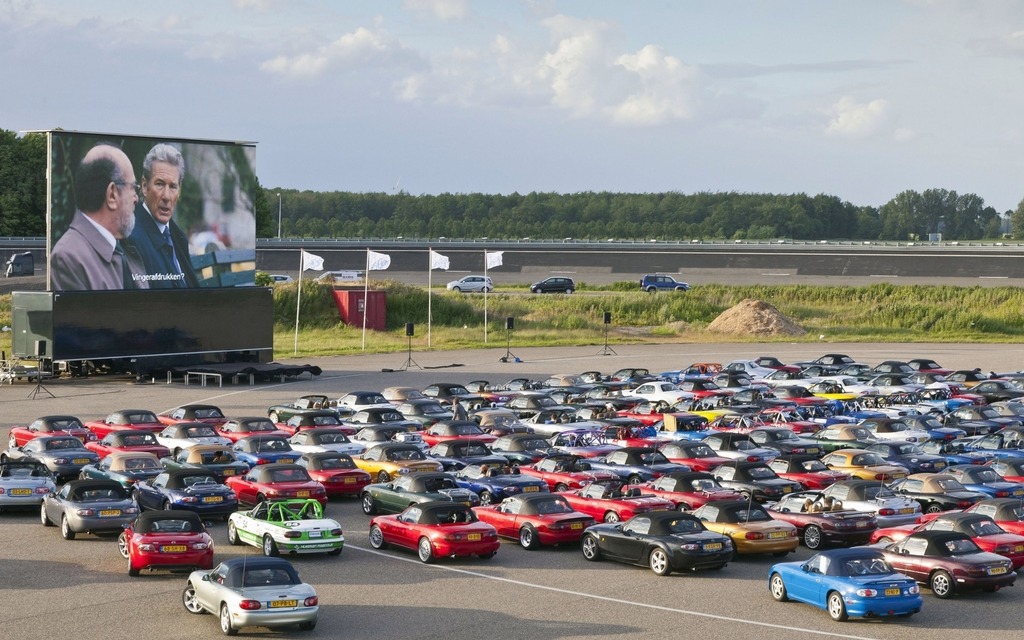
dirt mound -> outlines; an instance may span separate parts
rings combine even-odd
[[[806,331],[790,320],[771,304],[758,300],[746,299],[721,314],[709,324],[708,330],[713,332],[739,335],[778,336],[784,335],[795,336],[805,335]]]

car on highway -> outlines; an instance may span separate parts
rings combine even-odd
[[[564,277],[550,277],[530,285],[530,291],[534,293],[559,293],[572,294],[576,289],[576,283],[572,278]]]
[[[490,277],[475,275],[467,275],[457,280],[451,281],[446,284],[446,289],[450,291],[460,292],[489,292],[493,290],[493,283]]]

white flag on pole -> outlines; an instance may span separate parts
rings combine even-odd
[[[324,267],[324,259],[320,256],[302,250],[302,270],[309,270],[322,271]]]
[[[368,250],[368,270],[385,270],[390,266],[391,260],[389,255]]]
[[[430,270],[436,269],[447,270],[450,268],[450,262],[449,258],[430,249]]]
[[[492,268],[503,265],[503,251],[493,252],[485,252],[485,259],[487,268]]]

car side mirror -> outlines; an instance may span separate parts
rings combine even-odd
[[[201,579],[202,581],[206,582],[210,581],[210,574],[204,574]]]

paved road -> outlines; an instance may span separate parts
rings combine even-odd
[[[832,623],[824,613],[803,605],[773,603],[766,592],[766,572],[773,558],[743,559],[718,572],[657,578],[649,570],[608,563],[587,563],[576,548],[526,551],[507,541],[493,560],[454,560],[427,567],[405,552],[373,552],[367,543],[367,519],[355,501],[332,502],[327,512],[342,523],[349,544],[340,558],[301,558],[294,561],[304,579],[317,586],[322,602],[321,623],[314,632],[269,633],[259,628],[252,635],[281,637],[478,639],[483,638],[648,638],[666,635],[739,639],[841,637],[892,639],[961,638],[969,630],[986,639],[1019,638],[1024,619],[1020,588],[941,601],[926,593],[924,612],[910,620]],[[269,405],[308,393],[338,395],[347,391],[397,385],[424,386],[432,381],[486,379],[499,382],[518,376],[536,377],[595,369],[609,372],[624,366],[645,366],[658,371],[697,362],[774,353],[785,361],[814,357],[826,351],[847,353],[864,362],[929,355],[945,366],[1008,370],[1020,368],[1024,347],[1016,345],[676,344],[615,347],[618,355],[600,356],[596,347],[514,350],[522,363],[499,363],[505,348],[475,351],[413,353],[419,365],[436,369],[384,372],[405,362],[404,354],[315,359],[326,372],[314,380],[249,386],[202,387],[173,384],[136,385],[125,379],[62,380],[46,385],[55,397],[28,397],[33,387],[24,383],[0,387],[0,436],[11,426],[44,414],[71,413],[90,420],[120,408],[143,407],[159,411],[187,402],[208,401],[220,405],[229,415],[262,414]],[[0,514],[0,627],[5,638],[44,639],[73,634],[76,639],[213,637],[219,634],[214,617],[186,615],[179,603],[182,576],[158,574],[129,579],[112,539],[83,536],[72,542],[62,540],[56,529],[43,529],[34,513]],[[257,550],[227,545],[223,523],[211,527],[220,559]],[[790,559],[804,559],[810,554],[802,549]]]

